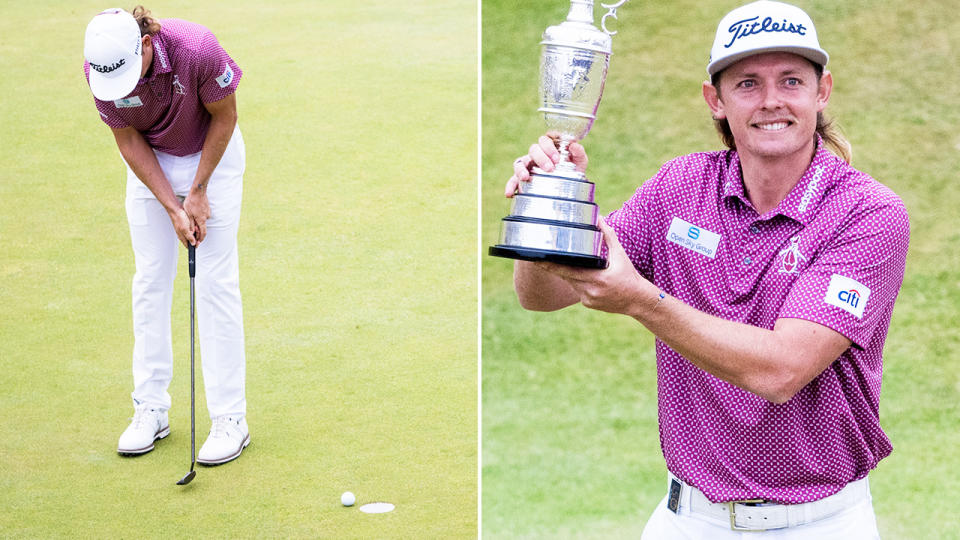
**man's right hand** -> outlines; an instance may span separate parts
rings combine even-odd
[[[173,211],[169,213],[170,218],[179,239],[184,246],[192,245],[196,246],[195,225],[181,205]]]
[[[516,193],[521,181],[530,181],[530,172],[533,166],[537,166],[547,172],[553,171],[556,163],[560,162],[560,153],[557,147],[557,139],[544,134],[529,149],[528,154],[517,158],[513,164],[513,174],[508,181],[505,187],[505,196],[510,199]],[[583,146],[576,141],[568,146],[571,160],[578,171],[582,172],[586,170],[588,159]]]

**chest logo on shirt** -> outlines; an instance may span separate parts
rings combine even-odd
[[[859,319],[862,319],[866,304],[870,295],[870,289],[864,285],[850,278],[837,274],[833,274],[830,281],[824,300],[828,304],[838,307],[854,315]]]
[[[185,95],[185,88],[179,81],[178,75],[174,74],[174,79],[172,85],[174,93],[181,95]]]
[[[671,242],[704,255],[712,259],[715,258],[721,236],[718,234],[688,222],[678,217],[674,217],[666,236],[666,239]]]
[[[224,88],[228,86],[231,82],[234,75],[232,69],[229,64],[226,64],[224,73],[215,79],[218,84],[220,88]]]
[[[143,105],[143,104],[139,96],[133,96],[133,97],[115,100],[114,101],[116,108],[124,108],[139,107]]]
[[[778,273],[798,273],[800,268],[807,259],[800,253],[799,244],[799,236],[795,236],[790,239],[790,245],[779,252],[781,265]]]

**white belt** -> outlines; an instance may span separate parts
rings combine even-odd
[[[719,503],[713,503],[698,489],[669,474],[670,483],[679,482],[682,491],[678,494],[678,508],[687,508],[689,512],[730,524],[731,530],[746,531],[759,531],[786,528],[815,522],[840,512],[870,498],[869,485],[866,477],[848,484],[838,492],[820,500],[798,504],[765,504],[761,507],[754,504],[765,502],[761,500],[735,501]]]

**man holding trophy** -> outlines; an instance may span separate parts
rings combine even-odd
[[[878,421],[883,345],[904,273],[910,226],[904,204],[891,190],[849,165],[850,147],[823,116],[834,84],[812,20],[803,10],[787,4],[763,0],[730,11],[718,25],[702,93],[727,150],[686,155],[668,162],[619,209],[596,221],[597,242],[573,239],[594,225],[568,208],[592,202],[592,185],[584,179],[588,157],[578,141],[587,130],[551,119],[550,91],[543,94],[549,131],[518,160],[506,188],[506,196],[549,199],[549,205],[514,204],[491,254],[515,258],[514,283],[522,307],[550,312],[579,302],[590,308],[630,316],[656,335],[660,442],[669,473],[666,494],[647,524],[642,538],[740,538],[740,531],[775,531],[782,538],[879,538],[866,475],[893,450]],[[575,69],[541,77],[577,87]],[[568,113],[578,120],[596,112],[603,80],[592,104]],[[570,182],[589,185],[589,196],[571,196]],[[572,0],[571,17],[585,13],[588,2]],[[564,68],[559,62],[545,60],[540,71]]]

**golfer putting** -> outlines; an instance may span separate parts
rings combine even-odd
[[[804,11],[782,2],[758,1],[730,11],[718,24],[702,93],[726,150],[685,155],[668,162],[620,208],[599,221],[610,262],[606,270],[589,270],[542,262],[514,261],[514,287],[523,308],[551,312],[579,302],[589,308],[631,316],[656,336],[660,443],[669,473],[664,496],[645,526],[643,539],[704,538],[741,538],[741,531],[768,531],[780,538],[879,538],[867,474],[893,449],[878,420],[883,346],[905,270],[910,225],[903,202],[889,189],[850,165],[850,146],[824,116],[834,82],[812,20]],[[516,161],[505,191],[511,197],[535,165],[549,173],[560,158],[553,140],[544,136]],[[569,151],[579,171],[587,168],[584,146],[572,144]]]
[[[111,129],[127,170],[126,210],[136,267],[132,290],[134,339],[133,362],[133,420],[119,438],[117,451],[125,456],[149,453],[170,431],[167,412],[172,402],[168,392],[173,366],[170,314],[180,244],[196,248],[196,303],[204,384],[212,428],[195,461],[211,466],[236,459],[251,440],[246,422],[245,359],[237,245],[245,155],[243,140],[237,123],[236,92],[242,72],[207,28],[179,19],[155,19],[140,5],[131,13],[112,8],[95,16],[86,28],[84,70],[101,118]]]

